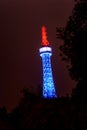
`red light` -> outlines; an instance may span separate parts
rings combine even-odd
[[[48,39],[47,41],[46,31],[46,27],[44,26],[42,26],[42,45],[44,46],[48,46],[49,44]]]

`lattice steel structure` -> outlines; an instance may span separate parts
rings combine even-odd
[[[43,91],[42,91],[44,99],[45,98],[50,98],[48,99],[52,98],[56,98],[57,97],[54,84],[52,72],[51,63],[52,49],[52,48],[48,46],[49,44],[49,42],[47,40],[46,33],[46,28],[44,27],[42,27],[42,44],[43,46],[39,49],[40,55],[42,59],[43,73]],[[43,32],[44,30],[45,32]],[[44,37],[43,35],[44,33]]]

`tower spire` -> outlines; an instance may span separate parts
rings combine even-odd
[[[43,74],[43,88],[42,93],[44,98],[56,98],[57,97],[54,83],[52,71],[51,63],[52,49],[52,48],[48,46],[49,44],[48,39],[47,41],[46,30],[45,26],[42,26],[42,46],[39,50],[41,58],[42,58],[42,62]]]
[[[47,35],[46,28],[45,26],[42,26],[42,30],[41,28],[42,32],[42,45],[44,46],[48,46],[49,44],[48,39],[47,41],[47,37],[46,33]]]

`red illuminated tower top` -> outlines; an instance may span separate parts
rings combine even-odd
[[[47,41],[47,37],[46,33],[47,35],[46,28],[45,26],[42,26],[42,30],[41,28],[42,34],[42,46],[48,46],[49,44],[48,39]]]

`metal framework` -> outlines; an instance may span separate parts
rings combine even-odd
[[[40,48],[39,53],[40,51],[40,55],[42,59],[43,73],[43,97],[46,98],[50,98],[48,99],[52,98],[56,98],[57,97],[56,94],[54,83],[53,78],[51,64],[51,59],[50,58],[52,54],[52,50],[51,47],[43,46],[45,47]]]

